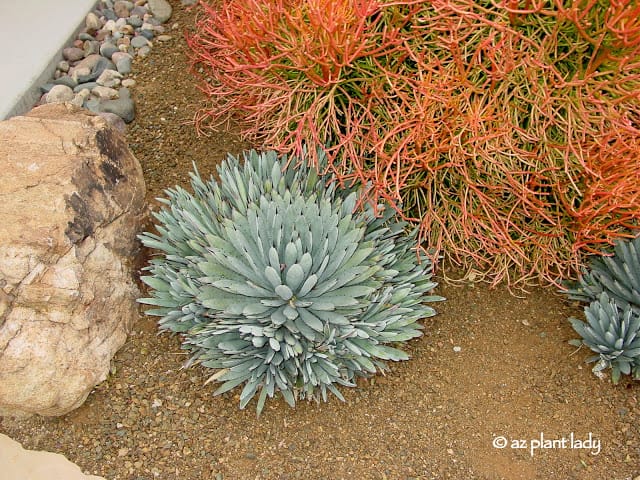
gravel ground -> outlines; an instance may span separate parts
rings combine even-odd
[[[215,385],[203,385],[210,373],[199,367],[181,369],[186,358],[177,336],[158,335],[155,321],[142,315],[125,347],[114,357],[112,373],[78,410],[59,418],[0,419],[0,430],[26,446],[62,453],[86,471],[112,480],[195,479],[231,480],[344,479],[398,480],[421,479],[604,479],[613,480],[640,479],[640,383],[623,380],[617,387],[594,376],[584,362],[589,353],[567,345],[576,336],[566,319],[582,312],[551,289],[535,289],[518,299],[503,288],[490,289],[482,284],[467,283],[460,286],[442,285],[436,291],[449,299],[435,306],[440,314],[425,321],[425,336],[409,343],[410,361],[392,365],[390,373],[360,383],[357,389],[343,389],[346,404],[332,397],[327,404],[301,403],[293,410],[282,401],[268,402],[261,417],[256,418],[253,402],[244,412],[238,409],[239,391],[212,398]],[[145,173],[151,206],[166,187],[187,183],[193,161],[206,176],[228,151],[236,153],[247,147],[232,130],[197,137],[191,120],[202,99],[188,70],[187,51],[181,32],[192,25],[195,13],[174,0],[173,40],[156,46],[148,57],[135,62],[137,118],[129,127],[128,140]],[[577,443],[591,438],[593,445]]]

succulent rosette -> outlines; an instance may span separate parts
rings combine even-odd
[[[193,194],[180,187],[168,190],[164,208],[156,213],[156,233],[145,233],[139,237],[146,246],[160,251],[148,265],[143,281],[149,286],[150,296],[138,301],[154,306],[145,313],[158,316],[161,329],[182,334],[184,348],[191,352],[190,364],[197,363],[216,370],[210,379],[222,383],[215,393],[220,394],[241,386],[240,405],[242,409],[258,394],[257,410],[260,414],[266,399],[279,393],[293,407],[297,398],[327,399],[327,390],[343,400],[337,385],[354,386],[356,376],[369,376],[386,369],[386,361],[397,361],[409,358],[397,345],[422,334],[419,321],[436,313],[427,303],[443,299],[430,293],[434,288],[430,258],[415,251],[415,230],[406,234],[406,224],[398,220],[393,210],[384,206],[355,208],[361,199],[358,188],[340,189],[314,168],[305,166],[305,158],[288,158],[274,153],[249,151],[242,164],[231,156],[218,167],[219,180],[203,181],[196,170],[191,179]]]

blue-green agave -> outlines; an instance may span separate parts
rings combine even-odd
[[[621,374],[632,374],[636,379],[640,379],[640,314],[627,305],[624,309],[620,309],[616,301],[608,297],[607,293],[603,292],[598,299],[585,308],[587,323],[574,318],[569,319],[572,325],[583,339],[570,342],[578,347],[583,344],[598,354],[587,359],[588,362],[597,362],[593,369],[594,373],[611,367],[613,383],[618,383]]]
[[[354,386],[354,378],[385,370],[385,361],[405,360],[409,356],[394,345],[422,335],[419,320],[436,314],[426,303],[443,299],[430,293],[434,288],[430,258],[415,252],[415,230],[408,234],[391,209],[355,208],[360,199],[358,189],[340,189],[315,169],[305,166],[305,159],[280,157],[274,152],[259,153],[252,151],[245,154],[243,165],[231,155],[218,169],[220,180],[203,181],[196,170],[191,176],[192,194],[179,187],[167,191],[166,207],[155,214],[157,233],[145,233],[139,237],[146,246],[161,251],[145,269],[150,274],[141,278],[150,288],[150,297],[138,301],[155,306],[145,313],[161,317],[160,328],[183,335],[183,347],[192,353],[188,364],[198,363],[218,371],[209,378],[222,383],[214,394],[220,394],[242,385],[240,408],[258,394],[257,410],[260,414],[266,399],[279,393],[292,407],[299,398],[327,399],[327,390],[343,400],[337,385]]]
[[[602,292],[606,292],[609,298],[613,299],[621,309],[631,306],[635,311],[640,313],[640,236],[630,240],[617,240],[614,247],[614,254],[610,256],[594,257],[591,261],[589,270],[584,270],[577,284],[566,290],[570,298],[585,302],[592,302],[598,299]]]
[[[610,366],[614,383],[618,382],[621,374],[632,374],[636,379],[640,378],[640,340],[638,332],[640,325],[640,236],[630,240],[616,240],[613,255],[592,258],[589,271],[585,269],[577,282],[565,290],[569,298],[590,303],[585,309],[588,324],[573,318],[570,321],[575,330],[582,336],[582,340],[571,341],[575,345],[585,345],[598,354],[587,361],[597,361],[593,371],[598,372]]]

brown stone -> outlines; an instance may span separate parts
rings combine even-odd
[[[103,477],[83,474],[79,467],[68,460],[63,455],[42,451],[25,450],[21,445],[5,435],[0,434],[0,465],[2,465],[2,472],[0,478],[20,480],[104,480]]]
[[[36,413],[44,415],[61,415],[81,405],[94,386],[106,378],[112,357],[125,341],[128,332],[138,313],[136,302],[138,291],[134,276],[138,244],[136,237],[143,217],[145,187],[140,165],[129,150],[122,136],[102,118],[68,104],[52,104],[35,108],[27,115],[0,122],[0,163],[5,181],[0,183],[0,370],[0,414],[13,415]]]

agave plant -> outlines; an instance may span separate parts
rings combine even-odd
[[[566,291],[570,298],[587,302],[591,302],[597,299],[604,292],[617,303],[620,308],[624,309],[629,305],[636,313],[640,313],[640,235],[631,241],[619,240],[615,242],[614,256],[593,258],[590,271],[584,271],[577,284]]]
[[[640,314],[636,312],[628,305],[621,312],[615,300],[609,298],[605,291],[599,295],[598,299],[585,308],[587,323],[574,318],[569,319],[572,325],[583,339],[570,342],[578,347],[583,344],[598,354],[587,359],[587,362],[598,361],[592,370],[596,373],[606,368],[612,368],[612,381],[617,384],[622,374],[632,374],[636,379],[640,379]]]
[[[217,370],[209,379],[222,383],[214,393],[221,394],[241,385],[240,408],[244,408],[258,392],[257,410],[260,414],[266,399],[279,393],[293,407],[297,398],[327,399],[327,390],[343,400],[337,385],[354,386],[354,378],[385,370],[385,360],[407,360],[407,353],[392,345],[421,335],[419,320],[436,314],[426,303],[443,299],[428,293],[437,285],[431,280],[432,264],[424,254],[419,260],[414,249],[415,231],[405,235],[405,224],[397,220],[392,209],[366,207],[355,211],[360,198],[358,189],[339,189],[313,168],[305,167],[305,159],[280,157],[274,152],[258,153],[246,152],[243,165],[231,155],[218,169],[220,180],[204,182],[196,170],[191,176],[192,194],[179,187],[167,191],[166,207],[155,214],[157,233],[145,233],[140,237],[143,243],[162,252],[144,269],[151,274],[142,279],[150,287],[151,297],[138,300],[156,307],[145,313],[162,317],[159,322],[161,329],[183,334],[183,347],[192,353],[188,365],[195,363]]]

